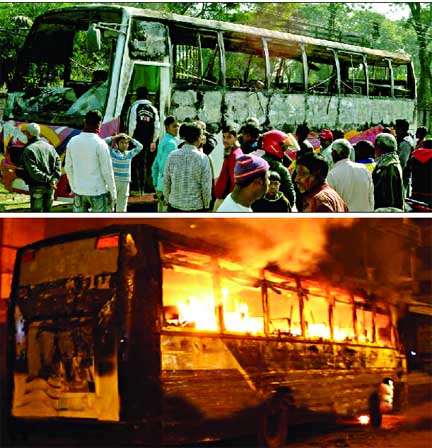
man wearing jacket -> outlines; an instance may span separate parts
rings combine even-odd
[[[53,203],[54,193],[61,175],[61,164],[59,156],[54,147],[47,142],[40,139],[40,128],[38,124],[34,123],[30,123],[23,131],[27,138],[27,143],[23,150],[23,162],[26,182],[29,186],[30,198],[30,206],[32,212],[49,212]]]

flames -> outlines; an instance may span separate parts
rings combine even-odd
[[[225,287],[221,289],[222,297],[218,300],[204,288],[195,287],[193,294],[182,297],[177,293],[174,304],[164,307],[165,321],[168,326],[175,327],[189,328],[202,331],[219,331],[218,318],[219,313],[225,331],[254,335],[264,335],[264,318],[262,312],[252,311],[258,309],[253,304],[241,299],[243,294],[234,288]],[[307,323],[306,328],[306,336],[310,338],[325,339],[329,340],[331,336],[330,325],[324,321],[320,323]],[[300,326],[284,327],[270,315],[270,331],[285,333],[295,336],[302,336]],[[334,324],[333,333],[333,339],[337,341],[343,341],[353,337],[352,328],[345,328]]]
[[[178,304],[179,316],[179,323],[183,326],[191,326],[199,330],[217,331],[218,327],[214,304],[214,297],[211,295],[205,295],[201,298],[198,296],[189,296],[186,300],[182,301]]]
[[[216,301],[213,295],[204,293],[203,294],[195,293],[195,296],[189,296],[185,299],[180,300],[175,306],[177,313],[173,315],[171,309],[171,317],[167,319],[168,323],[175,326],[188,327],[204,331],[217,331],[218,327],[216,309],[215,305]],[[227,331],[254,334],[263,334],[264,330],[263,317],[251,317],[248,304],[234,297],[230,296],[229,288],[222,288],[222,305],[224,326]],[[165,315],[169,311],[165,308]]]
[[[232,312],[224,311],[224,325],[226,330],[234,332],[241,332],[253,334],[264,334],[264,327],[263,318],[257,317],[251,317],[249,313],[249,307],[247,303],[239,301],[237,298],[233,300],[234,309]],[[227,309],[229,298],[229,289],[224,287],[222,291],[223,297],[222,301],[223,305],[223,310]]]

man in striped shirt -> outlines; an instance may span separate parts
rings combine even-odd
[[[143,145],[135,139],[131,139],[127,134],[122,133],[115,136],[106,138],[105,141],[108,144],[112,162],[117,193],[116,208],[116,212],[126,212],[131,178],[131,164],[133,157],[137,155],[142,149]],[[130,142],[134,145],[132,150],[128,150]]]
[[[163,195],[168,205],[168,212],[203,212],[209,209],[212,191],[212,174],[208,156],[199,150],[202,142],[203,129],[196,123],[184,123],[181,128],[181,133],[185,141],[184,145],[181,148],[170,153],[166,163],[163,178]]]

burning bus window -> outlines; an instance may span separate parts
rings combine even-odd
[[[269,319],[270,333],[283,334],[298,336],[302,335],[300,314],[299,299],[296,293],[291,291],[282,291],[279,295],[272,289],[268,288],[268,295]]]
[[[354,330],[353,313],[353,304],[352,304],[349,296],[345,297],[340,295],[338,295],[335,301],[333,311],[333,335],[335,340],[339,341],[350,340],[354,340],[355,336]]]
[[[328,309],[329,309],[327,300],[324,296],[320,296],[309,293],[304,302],[304,314],[306,330],[306,337],[330,339],[330,329],[328,313]]]
[[[377,343],[381,345],[387,345],[385,346],[391,345],[391,321],[389,315],[378,312],[375,315],[375,323],[377,338]]]
[[[227,332],[237,332],[264,335],[264,325],[261,288],[253,287],[247,282],[240,279],[231,279],[223,278],[221,282],[224,326]]]
[[[210,331],[215,331],[218,329],[215,311],[215,305],[212,282],[212,276],[204,271],[175,265],[163,268],[163,300],[164,326],[170,328],[183,328]]]
[[[356,311],[357,333],[359,342],[367,342],[371,343],[374,342],[373,327],[373,320],[372,311],[364,309],[366,308],[356,303]]]

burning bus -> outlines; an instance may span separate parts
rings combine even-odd
[[[316,278],[284,271],[270,263],[257,270],[242,264],[223,247],[144,224],[130,224],[70,234],[44,240],[22,248],[17,254],[8,319],[9,327],[7,397],[9,426],[16,441],[60,445],[66,440],[84,440],[91,446],[112,443],[164,446],[224,438],[255,432],[261,445],[271,447],[284,446],[289,424],[324,418],[369,416],[372,424],[379,425],[382,413],[394,410],[406,399],[406,360],[401,352],[392,305],[356,290],[330,284]]]

